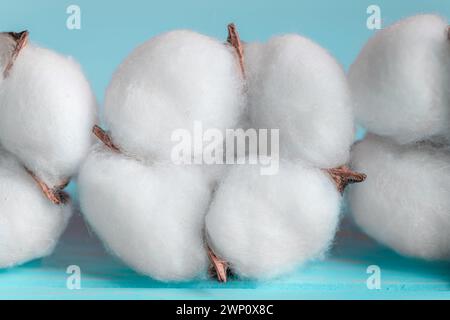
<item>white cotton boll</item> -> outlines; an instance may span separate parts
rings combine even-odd
[[[0,268],[6,268],[49,255],[53,250],[59,238],[66,226],[71,213],[71,204],[57,206],[50,202],[44,195],[36,183],[15,158],[6,155],[0,150],[0,264]]]
[[[71,58],[64,57],[52,51],[38,47],[32,44],[28,44],[20,51],[9,74],[0,85],[0,143],[4,148],[18,157],[21,162],[49,185],[59,184],[63,180],[75,174],[81,161],[86,155],[92,142],[91,130],[96,120],[96,102],[88,82],[84,76],[79,65]]]
[[[248,92],[249,115],[251,127],[280,130],[280,152],[282,156],[291,159],[301,159],[316,167],[331,168],[343,165],[348,161],[350,146],[353,141],[354,133],[352,109],[350,94],[345,73],[335,59],[325,50],[310,40],[297,35],[286,35],[273,38],[265,44],[252,44],[246,45],[244,51],[245,55]]]
[[[280,275],[312,259],[321,258],[330,245],[335,233],[339,221],[341,197],[330,177],[322,170],[309,168],[305,165],[282,162],[278,174],[267,176],[260,175],[260,165],[238,165],[231,167],[227,175],[217,190],[206,219],[206,231],[209,244],[216,255],[229,263],[233,272],[244,278],[268,278]]]
[[[386,138],[371,135],[355,146],[352,155],[352,169],[367,173],[367,180],[363,183],[351,187],[349,194],[351,208],[356,223],[372,237],[402,254],[427,259],[450,259],[450,151],[424,144],[417,144],[401,146]]]
[[[97,147],[89,156],[81,169],[79,178],[80,200],[83,214],[96,233],[113,253],[131,267],[141,273],[163,281],[187,280],[200,275],[206,271],[208,263],[204,242],[203,228],[205,215],[210,201],[211,193],[209,182],[199,166],[178,166],[170,164],[155,164],[151,166],[105,149]]]
[[[403,144],[423,140],[436,135],[448,135],[448,122],[450,118],[450,42],[448,38],[448,22],[439,16],[431,15],[420,15],[405,19],[377,33],[365,46],[357,59],[351,67],[349,73],[349,80],[354,98],[356,119],[370,131],[381,136],[388,136]]]
[[[134,50],[115,73],[106,93],[105,102],[105,113],[106,123],[116,144],[128,153],[140,158],[152,158],[160,160],[171,159],[172,148],[177,141],[171,141],[172,135],[176,129],[185,129],[193,136],[194,121],[199,121],[204,129],[216,128],[222,130],[234,127],[238,121],[243,107],[243,82],[238,60],[232,47],[216,40],[191,31],[180,30],[163,34],[153,38]]]

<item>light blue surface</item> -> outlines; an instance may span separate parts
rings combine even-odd
[[[189,1],[92,1],[20,0],[10,1],[0,0],[0,30],[11,31],[30,30],[32,40],[45,46],[75,57],[83,66],[100,102],[111,75],[119,63],[136,45],[161,32],[178,28],[189,28],[225,40],[227,23],[235,21],[243,39],[249,41],[264,40],[277,33],[296,32],[310,37],[332,52],[345,67],[349,66],[364,43],[373,32],[366,28],[366,9],[371,3],[381,6],[383,23],[389,24],[403,17],[417,13],[434,12],[450,18],[450,0],[384,0],[372,1],[356,0],[326,1],[322,0],[308,1],[255,1],[232,0],[222,1],[201,0]],[[265,283],[233,281],[225,285],[206,280],[180,284],[163,284],[138,275],[108,255],[93,235],[87,231],[80,217],[75,217],[53,256],[13,269],[0,271],[0,298],[62,298],[66,299],[93,298],[127,298],[168,299],[172,298],[235,299],[361,298],[434,298],[441,299],[450,298],[450,266],[446,263],[430,263],[404,258],[374,243],[355,230],[348,222],[344,223],[333,250],[326,260],[313,263],[285,278]],[[78,4],[82,11],[82,30],[69,31],[66,27],[66,7],[71,4]],[[82,290],[71,291],[66,288],[66,268],[70,265],[79,265],[82,271]],[[374,264],[380,266],[382,273],[382,289],[371,291],[366,287],[366,267]]]

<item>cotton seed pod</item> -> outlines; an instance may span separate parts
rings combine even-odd
[[[96,117],[96,102],[89,85],[77,63],[71,58],[67,58],[47,49],[41,48],[28,41],[28,31],[18,33],[0,33],[0,176],[0,268],[12,266],[45,256],[51,253],[64,229],[71,214],[71,203],[68,195],[63,191],[87,154],[92,141],[91,129]]]
[[[71,205],[69,201],[61,205],[55,205],[46,198],[33,178],[15,158],[4,150],[0,150],[0,268],[8,268],[31,260],[49,255],[53,250],[71,215]]]
[[[349,193],[349,199],[352,213],[357,224],[368,234],[383,244],[388,246],[403,255],[432,260],[450,259],[450,202],[450,152],[448,147],[436,146],[429,143],[422,143],[407,145],[399,145],[391,139],[377,136],[371,134],[355,146],[352,152],[352,167],[356,170],[361,170],[367,173],[368,177],[365,183],[352,187]]]
[[[3,70],[3,78],[0,84],[0,145],[13,154],[30,170],[40,179],[49,185],[57,185],[68,179],[77,172],[80,163],[87,154],[92,143],[91,129],[96,119],[96,102],[88,82],[84,76],[79,65],[71,57],[65,57],[50,50],[39,47],[27,41],[28,32],[18,34],[4,33],[0,35],[0,70]]]
[[[239,166],[231,168],[223,183],[219,185],[206,218],[206,228],[210,257],[217,279],[226,283],[228,270],[244,278],[264,279],[281,275],[311,260],[321,257],[327,250],[334,236],[339,217],[340,195],[349,183],[362,182],[366,175],[351,171],[347,166],[354,132],[351,97],[345,74],[337,62],[323,49],[311,41],[298,35],[285,35],[273,38],[264,44],[258,43],[245,44],[240,52],[246,81],[248,107],[246,119],[248,128],[265,129],[279,129],[280,149],[282,168],[272,176],[262,176],[259,166]]]
[[[349,81],[355,101],[355,112],[357,120],[371,132],[378,135],[390,137],[400,144],[404,144],[428,139],[441,135],[449,137],[450,106],[450,44],[448,28],[448,22],[436,15],[417,15],[403,20],[379,32],[367,43],[350,69],[349,74]]]
[[[260,175],[260,167],[255,165],[238,165],[231,167],[216,192],[206,219],[206,232],[209,245],[216,256],[226,261],[231,271],[242,278],[263,279],[275,277],[287,272],[311,260],[320,259],[328,249],[334,236],[339,219],[341,196],[329,175],[322,170],[309,167],[303,163],[297,163],[282,161],[277,175],[264,176]]]
[[[211,38],[188,30],[177,30],[154,37],[133,51],[116,71],[106,92],[105,101],[105,119],[113,141],[125,152],[141,159],[154,159],[158,161],[167,161],[171,159],[171,153],[174,143],[171,139],[174,131],[182,128],[192,133],[195,121],[201,122],[204,128],[224,129],[233,128],[239,119],[244,103],[242,78],[233,47]],[[194,150],[192,158],[197,154]]]
[[[333,168],[346,164],[349,159],[349,151],[354,138],[352,103],[345,73],[342,68],[328,52],[312,41],[298,35],[292,34],[274,37],[266,43],[252,43],[244,46],[245,68],[247,77],[249,120],[251,128],[265,128],[280,129],[280,150],[281,156],[287,159],[302,160],[315,167],[322,168]]]
[[[199,166],[179,166],[171,164],[160,164],[148,165],[102,147],[95,147],[82,167],[79,177],[80,201],[84,216],[95,232],[112,252],[134,269],[141,273],[163,281],[179,281],[191,279],[205,274],[208,266],[208,261],[204,244],[203,225],[204,215],[210,202],[211,190],[207,177]]]
[[[162,281],[184,281],[205,275],[209,265],[204,234],[204,217],[208,208],[215,183],[221,175],[223,168],[216,166],[174,165],[170,156],[175,143],[171,139],[172,133],[179,128],[191,133],[196,121],[201,122],[205,129],[220,129],[233,128],[240,119],[244,100],[241,68],[235,50],[232,46],[189,31],[173,31],[152,39],[134,51],[119,68],[107,90],[105,102],[105,115],[109,133],[95,125],[93,132],[105,146],[94,149],[82,167],[79,178],[80,200],[84,215],[96,233],[113,253],[138,272]]]

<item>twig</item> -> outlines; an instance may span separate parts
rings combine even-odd
[[[3,77],[6,78],[8,77],[9,73],[13,66],[21,50],[25,47],[28,42],[29,32],[25,30],[19,33],[11,32],[6,33],[11,37],[13,38],[16,43],[9,61],[8,62],[5,68],[3,73]]]
[[[343,193],[346,187],[350,184],[363,182],[367,177],[365,174],[352,171],[349,167],[345,166],[341,166],[341,167],[330,169],[325,170],[331,177],[334,181],[339,192]]]
[[[213,251],[209,248],[208,249],[208,256],[210,260],[211,264],[211,268],[210,270],[211,272],[217,279],[220,282],[226,283],[227,282],[227,278],[228,264],[227,262],[218,258]]]
[[[111,138],[108,133],[97,125],[95,125],[92,130],[96,137],[101,141],[109,148],[113,151],[119,153],[121,153],[120,149],[113,143]]]
[[[228,36],[227,41],[230,45],[234,47],[235,50],[238,57],[240,67],[242,74],[245,79],[246,75],[245,73],[244,58],[244,52],[242,44],[234,23],[230,23],[227,28],[228,28]]]
[[[61,184],[53,188],[51,188],[45,183],[36,176],[32,171],[27,168],[24,168],[27,172],[33,179],[38,185],[41,190],[46,197],[55,204],[58,205],[66,204],[69,199],[70,198],[68,194],[61,189],[63,189],[67,186],[70,180],[66,180]]]

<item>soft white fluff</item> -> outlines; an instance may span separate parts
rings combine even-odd
[[[352,166],[355,170],[367,173],[367,179],[364,183],[352,186],[349,194],[351,207],[356,223],[360,226],[372,237],[405,255],[429,259],[450,259],[450,151],[425,144],[415,144],[407,146],[400,146],[388,139],[371,135],[355,146],[352,155]]]
[[[62,180],[75,174],[81,161],[86,155],[92,142],[91,130],[96,118],[96,102],[90,87],[79,66],[72,58],[64,57],[52,51],[38,47],[29,43],[19,54],[7,78],[0,83],[0,145],[18,157],[21,162],[49,185],[59,184]],[[5,40],[1,37],[0,44]]]
[[[248,95],[250,126],[256,128],[280,129],[280,151],[282,156],[291,159],[302,159],[316,167],[331,168],[347,163],[354,132],[351,100],[346,77],[342,68],[328,52],[310,40],[297,35],[285,35],[273,38],[264,44],[250,44],[245,46],[245,52],[246,69],[248,77]]]
[[[193,166],[186,167],[169,164],[155,164],[151,166],[98,147],[90,155],[82,167],[79,178],[80,197],[81,207],[88,222],[110,250],[127,264],[139,272],[160,280],[187,280],[205,272],[208,264],[204,243],[203,222],[210,200],[211,192],[208,179],[203,173],[201,167]]]
[[[271,176],[261,176],[257,165],[238,165],[231,167],[226,177],[217,190],[206,219],[206,228],[209,244],[217,255],[229,262],[233,271],[242,277],[255,278],[268,278],[282,274],[311,259],[320,258],[330,245],[335,233],[339,218],[341,198],[329,176],[320,169],[312,169],[302,164],[281,162],[279,174]]]
[[[49,255],[53,250],[59,237],[65,228],[71,213],[71,205],[56,206],[47,199],[39,188],[36,183],[15,158],[0,150],[0,268],[11,267],[31,260]]]
[[[405,19],[379,32],[368,42],[351,68],[349,74],[349,79],[355,100],[355,111],[357,120],[372,132],[384,136],[388,136],[400,143],[419,141],[437,135],[448,134],[450,116],[449,112],[450,98],[450,44],[447,31],[448,23],[445,19],[434,15],[421,15]]]
[[[106,123],[112,134],[113,140],[128,153],[140,158],[149,158],[165,160],[170,159],[173,143],[170,139],[175,129],[185,129],[192,133],[195,121],[201,121],[204,129],[213,128],[222,129],[233,128],[239,119],[243,105],[243,85],[237,57],[231,47],[214,39],[190,31],[180,30],[163,34],[153,38],[133,51],[115,73],[106,93],[105,102],[105,113]]]

